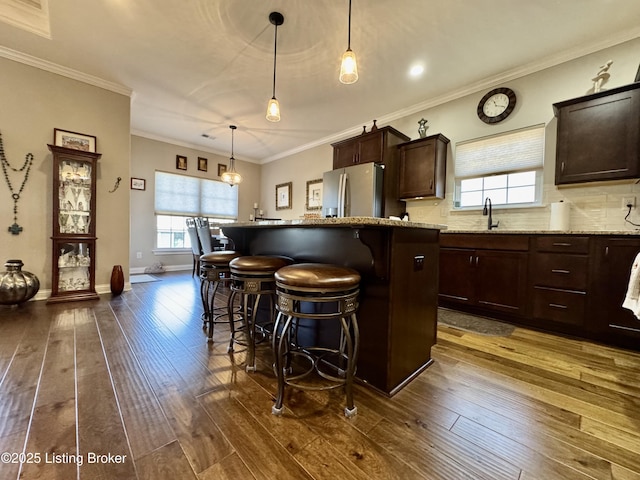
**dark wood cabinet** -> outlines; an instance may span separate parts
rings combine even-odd
[[[514,317],[520,317],[526,314],[527,306],[528,237],[496,234],[446,234],[441,235],[439,304],[443,306],[458,307],[471,311],[499,313]]]
[[[640,82],[554,104],[554,111],[557,118],[556,174],[555,181],[556,185],[596,181],[635,178],[640,177]]]
[[[333,170],[364,163],[378,163],[384,165],[383,186],[383,217],[394,216],[400,216],[406,209],[405,203],[398,198],[398,183],[399,167],[398,163],[399,153],[396,145],[410,140],[407,136],[390,126],[383,126],[374,131],[332,144],[333,150]]]
[[[572,333],[576,332],[574,327],[583,327],[585,320],[588,281],[589,247],[589,237],[557,235],[535,237],[533,240],[530,261],[533,325],[549,328],[549,324],[556,324],[556,328]]]
[[[450,141],[444,135],[438,134],[399,145],[400,156],[399,163],[399,199],[413,199],[423,197],[445,198],[447,148]]]
[[[622,307],[630,277],[631,268],[636,257],[640,250],[640,238],[631,236],[624,237],[605,237],[593,239],[592,257],[594,261],[591,270],[591,292],[589,296],[589,305],[586,324],[588,332],[596,339],[607,342],[636,349],[640,349],[640,320],[629,310]]]
[[[52,266],[52,292],[48,302],[56,302],[97,299],[98,295],[95,290],[96,242],[96,180],[97,162],[102,154],[49,145],[53,158],[53,230],[52,239],[53,243]]]

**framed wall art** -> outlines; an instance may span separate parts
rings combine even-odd
[[[321,179],[315,179],[317,180],[306,181],[306,210],[320,210],[322,206],[323,180]]]
[[[225,164],[218,164],[218,173],[217,171],[219,178],[224,173],[227,171],[227,165]]]
[[[95,136],[54,128],[54,145],[72,149],[95,153],[96,153],[96,145],[97,141]]]
[[[200,171],[207,172],[208,166],[208,159],[203,157],[198,157],[198,170]]]
[[[276,210],[291,209],[292,207],[292,203],[291,199],[292,193],[292,182],[276,185],[275,194],[276,192]]]
[[[131,187],[129,187],[133,190],[145,190],[146,188],[146,180],[141,178],[136,178],[132,177],[131,180]]]
[[[176,155],[176,169],[183,170],[187,170],[187,157],[185,156],[180,155]]]

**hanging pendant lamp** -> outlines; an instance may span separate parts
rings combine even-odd
[[[237,127],[234,125],[230,125],[232,135],[231,148],[231,156],[229,162],[229,166],[227,170],[221,175],[221,180],[228,184],[232,187],[237,184],[241,183],[242,179],[241,175],[235,171],[234,145],[234,132]]]
[[[358,80],[357,65],[356,57],[350,46],[351,30],[351,0],[349,0],[348,36],[348,47],[345,53],[343,54],[342,59],[339,79],[342,84],[350,84],[354,83]]]
[[[280,121],[280,110],[279,103],[275,96],[276,76],[277,39],[277,30],[278,26],[282,25],[284,21],[284,16],[278,12],[271,12],[269,15],[269,22],[275,26],[274,46],[273,81],[273,90],[272,97],[268,103],[266,117],[268,121],[275,122]]]

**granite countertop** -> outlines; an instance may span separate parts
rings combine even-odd
[[[319,218],[291,220],[250,221],[225,224],[218,225],[222,228],[237,227],[255,227],[253,228],[280,226],[284,227],[289,226],[325,226],[329,227],[334,226],[373,226],[392,227],[415,228],[444,230],[448,227],[446,225],[411,222],[372,217],[347,217],[343,218]]]
[[[492,230],[448,230],[441,232],[444,234],[513,234],[540,235],[640,235],[640,230],[611,230],[601,231],[573,230],[567,231],[545,230],[503,230],[496,229]]]

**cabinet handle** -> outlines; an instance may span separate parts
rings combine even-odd
[[[605,256],[608,256],[609,252],[609,248],[607,245],[605,248]]]
[[[561,172],[564,173],[565,167],[565,163],[566,162],[562,161],[561,166]]]
[[[551,303],[550,302],[549,307],[562,309],[566,309],[569,308],[565,305]]]
[[[472,265],[473,265],[473,255],[470,255],[469,258],[469,264]]]
[[[478,266],[479,262],[479,258],[480,257],[476,256],[475,261],[476,268]]]
[[[429,187],[431,191],[433,188],[433,179],[430,179]]]
[[[552,244],[554,245],[552,246],[556,246],[569,247],[573,244],[570,243],[562,242],[557,242]]]
[[[553,273],[570,274],[571,272],[569,270],[553,269],[550,271]]]

